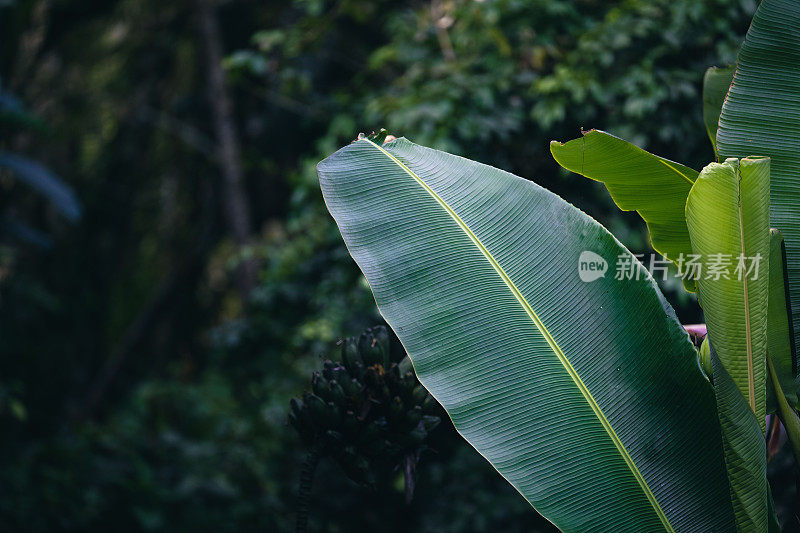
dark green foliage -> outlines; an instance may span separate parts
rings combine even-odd
[[[280,466],[264,460],[280,448],[283,439],[261,419],[243,408],[221,376],[210,375],[191,385],[175,381],[152,381],[136,389],[129,399],[103,424],[90,424],[60,438],[39,442],[17,455],[16,460],[5,468],[2,486],[6,496],[0,504],[0,512],[6,530],[47,531],[58,530],[81,531],[89,530],[156,531],[172,530],[176,525],[189,530],[229,530],[235,523],[239,529],[278,524],[281,509],[276,505],[274,480],[295,475],[291,465]],[[287,486],[284,498],[291,499],[291,487]]]
[[[376,473],[389,468],[401,467],[404,474],[407,497],[410,501],[414,485],[413,474],[420,456],[425,451],[428,434],[439,425],[441,413],[438,405],[416,378],[398,340],[382,325],[363,331],[360,337],[354,337],[341,341],[341,362],[325,361],[322,371],[313,373],[312,392],[306,391],[301,399],[293,398],[288,418],[308,446],[320,455],[332,457],[354,482],[374,487]]]

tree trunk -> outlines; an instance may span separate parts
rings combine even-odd
[[[209,0],[196,0],[199,36],[203,53],[208,86],[208,95],[215,133],[222,184],[223,207],[226,224],[233,241],[240,250],[250,243],[251,218],[244,187],[239,141],[236,131],[232,103],[226,87],[226,74],[222,66],[223,56],[221,38],[217,19]],[[250,259],[241,261],[236,273],[236,283],[243,300],[247,298],[255,282],[256,276],[256,264]]]

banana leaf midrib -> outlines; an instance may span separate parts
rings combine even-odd
[[[687,175],[682,172],[667,160],[663,158],[659,158],[658,161],[662,164],[668,167],[668,168],[682,177],[691,184],[694,184],[694,180],[690,179]]]
[[[547,328],[506,272],[476,235],[463,220],[424,180],[398,159],[381,146],[368,139],[363,139],[395,163],[429,194],[445,211],[452,218],[488,261],[537,328],[589,405],[628,467],[650,503],[666,531],[673,533],[675,532],[659,503],[630,455],[609,421],[576,370],[570,362]]]
[[[749,303],[748,288],[748,277],[746,271],[743,280],[743,293],[745,321],[746,351],[747,356],[749,405],[752,411],[756,414],[755,391],[755,382],[752,338],[751,315]],[[741,172],[740,163],[735,164],[736,171],[737,189],[738,196],[737,207],[738,213],[740,242],[742,257],[747,258],[745,241],[742,202]]]

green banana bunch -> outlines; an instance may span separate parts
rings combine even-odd
[[[441,423],[441,412],[438,404],[417,379],[400,343],[385,326],[366,329],[360,336],[340,341],[340,363],[325,359],[322,371],[313,373],[310,391],[303,392],[302,398],[291,398],[288,420],[306,444],[320,455],[333,458],[353,481],[366,486],[374,486],[377,473],[400,467],[405,475],[407,499],[413,491],[413,473],[421,453],[427,449],[426,443],[429,433]]]

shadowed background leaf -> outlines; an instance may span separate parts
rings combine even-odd
[[[716,140],[719,119],[723,104],[734,75],[734,66],[728,66],[724,67],[709,67],[703,78],[703,88],[702,92],[703,102],[703,120],[716,156],[718,160],[719,158],[717,151]]]

